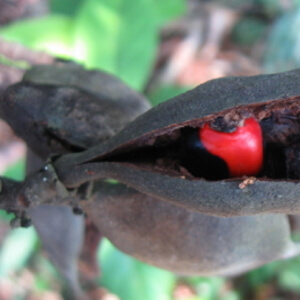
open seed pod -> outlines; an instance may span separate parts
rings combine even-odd
[[[201,213],[218,216],[235,216],[268,213],[285,213],[294,214],[300,212],[300,191],[298,163],[299,149],[300,69],[286,73],[248,77],[235,77],[219,79],[208,82],[188,92],[178,96],[150,110],[132,122],[107,142],[83,152],[62,157],[54,163],[60,178],[68,188],[77,186],[86,181],[98,178],[113,178],[147,195],[174,203]],[[196,162],[194,153],[189,150],[186,144],[187,139],[194,131],[198,132],[207,125],[221,132],[234,132],[243,127],[248,119],[254,120],[261,129],[263,157],[261,167],[253,179],[231,177],[217,174],[219,168],[215,168],[216,176],[207,177],[201,169],[205,164],[206,156]],[[190,159],[189,165],[196,163],[201,175],[197,176],[185,163]]]
[[[236,275],[254,268],[271,261],[296,255],[300,253],[300,245],[293,243],[290,239],[289,223],[285,215],[271,215],[249,216],[226,218],[213,217],[188,210],[168,202],[162,201],[138,192],[121,184],[111,184],[107,182],[98,182],[95,186],[93,201],[88,203],[84,207],[88,214],[104,235],[121,250],[139,259],[155,266],[181,274],[188,275]]]
[[[97,71],[88,71],[75,64],[60,64],[56,65],[45,65],[35,66],[25,74],[21,82],[11,86],[7,89],[0,104],[2,118],[8,122],[17,135],[24,139],[30,148],[44,159],[54,153],[60,154],[82,150],[94,145],[96,141],[100,142],[112,136],[126,124],[148,109],[149,105],[146,99],[116,78],[103,72]]]

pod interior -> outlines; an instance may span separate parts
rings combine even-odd
[[[257,177],[275,179],[300,179],[300,99],[289,99],[278,101],[270,101],[266,103],[238,107],[199,119],[190,120],[180,124],[173,124],[167,127],[147,133],[120,146],[92,161],[108,161],[129,164],[137,168],[151,169],[151,171],[192,179],[203,178],[209,180],[215,180],[226,179],[230,177],[226,162],[197,146],[199,139],[198,130],[206,124],[213,128],[220,127],[215,130],[233,132],[248,118],[253,118],[258,122],[262,132],[263,140],[263,165],[259,173],[254,175]]]

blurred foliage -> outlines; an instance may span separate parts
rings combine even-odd
[[[300,7],[296,10],[287,12],[277,19],[271,29],[268,38],[264,55],[264,67],[267,72],[273,72],[284,71],[300,67],[300,36],[299,32],[300,24]]]
[[[20,228],[13,230],[7,235],[2,243],[0,251],[0,277],[4,277],[9,274],[14,273],[20,269],[25,266],[28,260],[35,250],[37,245],[38,240],[36,232],[33,228],[27,229]],[[25,172],[25,160],[20,160],[20,161],[11,166],[4,174],[4,176],[13,179],[20,181],[23,180]],[[13,214],[8,214],[2,210],[0,215],[2,220],[9,221],[13,218]]]
[[[2,27],[0,30],[0,36],[1,36],[8,40],[15,41],[34,49],[47,51],[52,54],[61,57],[70,58],[70,54],[72,53],[72,40],[73,20],[69,17],[57,15],[49,15],[49,16],[36,19],[23,20],[6,27]]]
[[[283,1],[279,0],[253,0],[255,6],[256,5],[267,17],[272,18],[273,18],[282,13],[282,12],[285,8],[285,4]],[[300,1],[296,0],[294,2],[295,5],[298,1],[300,4]]]
[[[160,26],[172,18],[184,12],[184,0],[165,1],[153,0],[137,0],[133,1],[119,0],[87,0],[74,2],[66,1],[52,1],[53,12],[46,17],[29,20],[23,20],[3,28],[0,31],[0,35],[6,39],[19,42],[34,49],[46,51],[56,56],[68,59],[72,59],[82,63],[88,68],[98,68],[109,72],[118,76],[135,89],[142,90],[152,69],[158,43],[158,34]]]
[[[159,269],[136,260],[120,251],[114,247],[112,245],[108,240],[103,240],[99,254],[99,259],[101,263],[101,269],[103,273],[100,282],[100,284],[112,292],[120,296],[122,300],[170,300],[172,291],[175,285],[176,278],[172,273]]]
[[[300,0],[290,0],[286,1],[278,0],[220,0],[212,1],[208,0],[208,2],[216,2],[229,7],[240,10],[249,10],[258,15],[264,15],[270,18],[274,18],[279,15],[283,13],[284,11],[290,7],[300,6]]]
[[[165,101],[189,90],[189,88],[188,87],[174,86],[169,85],[167,86],[163,86],[159,87],[151,92],[148,96],[149,99],[152,105],[155,106]]]
[[[32,228],[27,229],[21,228],[17,228],[19,229],[12,230],[10,234],[4,239],[0,252],[0,277],[4,277],[12,273],[14,273],[23,267],[24,267],[30,257],[33,253],[36,248],[37,242],[38,241],[36,231]]]
[[[266,31],[267,26],[266,22],[260,19],[253,17],[246,17],[241,19],[235,27],[232,34],[233,34],[233,40],[237,42],[239,44],[243,46],[248,46],[252,45],[260,39]]]
[[[21,69],[28,69],[30,68],[30,64],[24,61],[16,61],[8,58],[0,54],[0,65],[4,65],[14,67]]]
[[[57,0],[51,0],[50,3],[51,12],[54,13],[62,14],[66,15],[73,16],[77,13],[78,9],[79,9],[84,1],[85,0],[63,0],[65,1]]]
[[[13,180],[21,181],[24,179],[25,173],[25,160],[23,159],[13,165],[8,168],[3,175],[8,178],[15,179]]]
[[[8,168],[3,175],[4,176],[15,180],[20,181],[24,179],[25,169],[25,161],[26,160],[22,159]],[[8,214],[6,211],[0,210],[0,219],[7,222],[11,221],[13,218],[13,214]],[[0,267],[0,274],[1,272],[1,265]]]
[[[41,296],[41,300],[43,292],[49,291],[60,285],[55,281],[61,279],[57,272],[47,259],[42,256],[40,243],[36,232],[33,227],[30,228],[19,228],[9,231],[6,235],[1,237],[0,260],[0,286],[8,284],[7,278],[11,278],[11,282],[13,291],[13,297],[9,300],[20,300],[25,299],[29,288],[31,292]],[[25,170],[25,160],[23,159],[9,167],[3,175],[6,177],[20,181],[24,178]],[[0,228],[3,230],[15,216],[11,212],[9,215],[6,211],[0,210]],[[26,287],[27,278],[34,270],[38,275],[32,277],[34,280],[33,285],[28,282],[31,285]],[[14,283],[18,287],[18,282],[15,276],[19,276],[21,282],[22,288],[13,288]],[[30,264],[32,271],[27,271]]]

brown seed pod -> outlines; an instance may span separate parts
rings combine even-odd
[[[228,218],[222,218],[206,215],[191,211],[168,202],[159,200],[136,191],[121,184],[111,184],[107,182],[97,182],[92,201],[86,204],[85,208],[91,218],[105,236],[121,250],[138,259],[161,268],[185,275],[236,275],[274,260],[298,255],[300,251],[300,245],[292,242],[290,238],[290,230],[287,216],[278,214],[274,215],[248,216]]]
[[[147,195],[174,203],[201,213],[219,216],[234,216],[267,213],[299,213],[299,199],[300,187],[296,164],[298,155],[300,95],[300,70],[280,74],[226,78],[210,81],[188,92],[174,98],[150,110],[132,122],[108,141],[81,153],[65,156],[55,162],[55,166],[62,181],[69,187],[77,186],[83,182],[98,178],[113,178],[134,188]],[[258,121],[262,127],[265,153],[263,169],[254,183],[240,189],[241,179],[207,180],[193,176],[181,163],[182,159],[181,142],[187,130],[201,127],[205,122],[213,122],[218,118],[223,118],[224,122],[237,124],[250,117]],[[68,170],[73,167],[71,175]]]
[[[87,71],[75,64],[63,64],[59,65],[47,65],[35,66],[25,74],[23,80],[7,89],[0,104],[2,118],[6,120],[18,135],[25,140],[31,149],[44,159],[54,153],[59,154],[77,151],[85,149],[112,136],[126,124],[148,109],[149,105],[144,97],[128,87],[118,79],[103,72],[97,71]]]
[[[135,188],[131,189],[121,184],[114,185],[104,182],[96,182],[93,196],[94,202],[87,202],[85,208],[102,233],[106,236],[118,247],[129,254],[154,265],[184,274],[195,274],[210,275],[214,274],[231,275],[239,273],[273,260],[297,255],[300,251],[299,245],[291,241],[288,220],[284,214],[221,218],[208,215],[229,216],[276,212],[295,212],[298,207],[298,185],[296,170],[292,168],[293,155],[297,153],[298,114],[299,70],[284,74],[239,78],[229,78],[212,81],[155,108],[146,113],[106,142],[95,133],[93,143],[98,139],[102,144],[79,154],[63,156],[54,163],[60,177],[68,187],[76,186],[85,181],[100,178],[114,178]],[[195,176],[184,166],[179,165],[182,153],[177,146],[186,140],[183,135],[209,121],[218,128],[221,124],[232,131],[248,117],[252,117],[259,121],[263,130],[265,145],[268,149],[264,167],[257,179],[251,178],[242,179],[208,180]],[[81,120],[76,113],[72,118],[74,126]],[[280,164],[274,164],[273,153],[282,160]],[[64,105],[65,98],[62,97],[56,108]],[[29,83],[44,86],[45,82],[33,82]],[[106,111],[108,119],[112,111]],[[57,120],[63,120],[62,113]],[[277,193],[273,190],[278,184]],[[46,93],[45,100],[50,102]]]
[[[97,71],[87,71],[75,64],[61,64],[35,66],[24,75],[24,79],[19,83],[9,87],[0,103],[2,117],[7,121],[18,135],[25,140],[28,145],[38,156],[30,152],[29,158],[27,162],[27,172],[30,173],[41,168],[49,156],[53,154],[61,154],[85,149],[112,136],[128,123],[150,107],[145,98],[128,87],[118,79],[103,72]],[[84,255],[91,255],[85,258],[86,267],[96,267],[94,254],[97,248],[92,248],[90,243],[83,243],[84,227],[84,217],[75,215],[70,207],[41,205],[30,208],[29,214],[49,257],[67,281],[69,287],[78,298],[81,293],[79,287],[77,262],[82,246],[84,245]],[[102,237],[96,234],[94,239],[98,240]],[[87,230],[88,238],[90,233],[89,226]]]

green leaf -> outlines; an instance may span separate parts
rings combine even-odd
[[[12,213],[8,213],[8,212],[4,210],[0,210],[0,220],[5,222],[8,223],[16,216]]]
[[[267,38],[263,62],[265,71],[269,73],[285,71],[293,69],[300,67],[300,50],[299,52],[300,38],[299,32],[300,24],[300,8],[291,11],[286,13],[276,20],[273,25]]]
[[[157,105],[163,102],[180,94],[185,92],[191,88],[186,87],[176,86],[162,86],[157,89],[151,92],[148,96],[148,97],[150,101],[153,106]]]
[[[76,19],[75,37],[76,41],[74,46],[76,58],[81,61],[85,61],[88,68],[100,68],[116,75],[122,79],[134,88],[141,90],[147,80],[153,64],[157,45],[159,17],[156,10],[150,1],[146,0],[137,0],[133,1],[121,0],[86,0]]]
[[[186,1],[180,0],[163,0],[165,1],[157,0],[152,0],[154,6],[155,5],[156,7],[158,16],[160,17],[160,22],[163,23],[169,20],[170,19],[172,19],[181,15],[185,12],[186,8]]]
[[[25,175],[25,159],[22,159],[16,163],[12,165],[7,169],[3,175],[5,177],[20,181],[24,179]]]
[[[250,17],[245,17],[240,20],[236,25],[233,31],[233,37],[234,41],[241,45],[246,46],[251,46],[260,39],[265,32],[267,27],[267,23],[262,21],[258,18]]]
[[[9,235],[5,238],[4,242],[0,251],[0,276],[4,277],[11,273],[15,272],[24,266],[29,258],[32,254],[34,252],[37,241],[37,237],[36,233],[33,228],[28,228],[26,229],[20,228],[11,231]]]
[[[16,163],[8,168],[3,175],[8,178],[9,178],[20,181],[24,179],[25,173],[25,159],[22,159]],[[12,220],[14,216],[13,214],[9,214],[4,210],[0,210],[0,219],[5,221],[8,222]]]
[[[262,285],[275,278],[277,273],[278,273],[280,266],[281,262],[273,262],[265,265],[252,271],[248,272],[246,276],[247,278],[247,285],[253,288]]]
[[[99,253],[102,273],[101,284],[112,292],[116,294],[123,300],[169,300],[171,299],[170,295],[175,283],[175,276],[171,273],[145,264],[136,260],[116,249],[112,245],[108,240],[104,240],[101,246]]]
[[[280,264],[281,268],[279,273],[278,274],[278,284],[283,290],[292,292],[296,293],[300,296],[300,275],[299,271],[300,267],[300,258],[296,257],[287,261],[280,262]]]
[[[183,281],[187,283],[192,286],[195,291],[196,291],[199,298],[199,299],[204,300],[211,300],[218,299],[218,295],[219,295],[221,290],[224,289],[225,281],[225,279],[221,277],[208,277],[192,276],[194,277],[189,277],[183,278]]]
[[[39,252],[34,258],[34,262],[37,267],[36,271],[38,274],[38,276],[35,276],[35,281],[34,285],[37,290],[40,291],[53,290],[53,286],[58,283],[55,281],[61,281],[62,279],[61,275],[59,274],[57,270],[50,261],[45,257],[47,256],[42,255],[42,252]]]
[[[241,300],[241,298],[239,294],[235,291],[228,291],[225,296],[224,296],[219,300]]]
[[[64,1],[58,0],[50,0],[50,4],[51,12],[61,14],[72,16],[77,12],[84,0],[62,0]]]
[[[23,20],[1,28],[0,31],[0,36],[8,40],[18,42],[28,47],[38,50],[42,50],[57,56],[68,58],[72,57],[73,27],[73,23],[71,18],[57,15],[49,15],[45,17],[27,20]]]
[[[286,290],[295,292],[299,294],[300,294],[300,277],[299,272],[293,272],[293,270],[286,270],[282,272],[279,277],[279,286]]]

